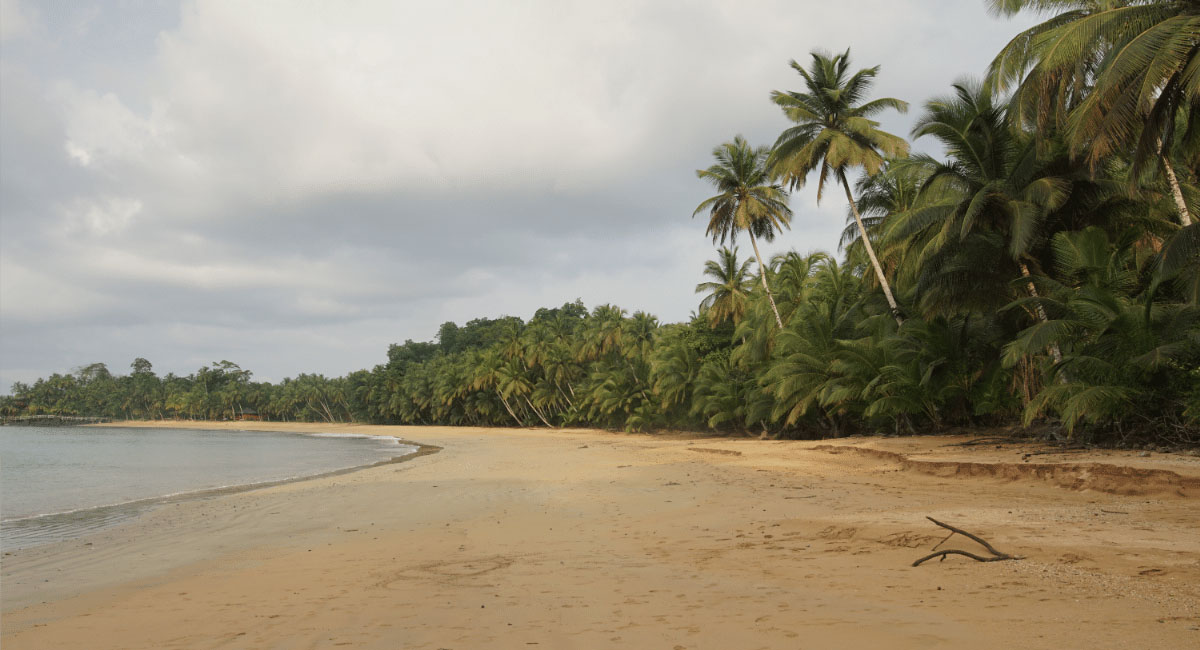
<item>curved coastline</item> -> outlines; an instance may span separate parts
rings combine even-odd
[[[657,647],[666,639],[694,649],[712,641],[743,647],[794,647],[798,638],[819,646],[885,647],[914,650],[937,646],[1060,648],[1136,641],[1138,647],[1172,649],[1194,645],[1200,600],[1200,544],[1194,536],[1195,496],[1130,496],[1028,480],[906,471],[873,453],[829,453],[822,445],[867,447],[928,461],[1004,463],[1041,448],[1031,443],[961,446],[962,437],[782,441],[644,436],[584,430],[432,428],[350,425],[332,430],[420,439],[447,450],[425,461],[169,506],[80,540],[15,552],[4,560],[3,647],[35,648],[356,647]],[[960,558],[914,568],[910,564],[944,538],[927,515],[962,526],[1024,560],[979,564]],[[1133,452],[1083,451],[1044,461],[1071,464],[1087,461],[1199,475],[1200,460],[1185,456],[1139,457]],[[289,425],[296,432],[328,430],[317,425]]]
[[[438,452],[443,448],[393,436],[340,432],[316,432],[246,428],[225,428],[226,430],[250,433],[285,433],[313,437],[356,438],[391,438],[400,447],[412,448],[409,452],[372,462],[333,469],[312,474],[303,474],[277,479],[234,484],[183,491],[114,503],[55,512],[0,519],[0,528],[4,529],[5,550],[18,550],[76,539],[98,531],[129,523],[138,517],[164,505],[211,498],[269,488],[293,483],[329,478],[391,464],[399,463]],[[184,428],[146,426],[147,423],[117,422],[86,425],[90,428],[104,428],[127,427],[136,428]],[[196,431],[206,430],[203,424],[197,423]],[[66,528],[73,529],[71,533],[61,533]],[[19,529],[30,527],[28,533]]]

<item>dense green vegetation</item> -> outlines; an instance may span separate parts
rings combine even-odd
[[[921,107],[911,138],[941,145],[945,156],[911,155],[905,139],[881,130],[873,117],[882,111],[908,109],[899,99],[869,97],[878,68],[854,69],[849,54],[813,53],[808,65],[793,62],[801,87],[771,94],[791,124],[771,147],[754,147],[740,137],[716,147],[714,166],[696,173],[718,192],[693,213],[708,218],[706,233],[723,245],[703,270],[700,311],[689,323],[661,324],[650,315],[604,304],[589,311],[578,301],[522,319],[509,317],[443,324],[435,340],[390,346],[387,363],[335,379],[308,374],[273,385],[255,382],[237,365],[221,361],[186,377],[157,377],[144,359],[135,360],[130,375],[112,376],[102,363],[14,388],[0,405],[5,415],[52,413],[144,418],[229,418],[250,410],[268,419],[468,425],[589,426],[643,430],[694,428],[798,436],[927,431],[945,427],[1036,423],[1067,435],[1200,443],[1200,226],[1192,220],[1200,204],[1200,2],[1180,1],[991,0],[993,10],[1007,15],[1030,7],[1059,13],[1011,40],[981,79],[965,79]],[[831,180],[849,199],[844,259],[791,252],[763,260],[756,242],[783,235],[791,216],[786,193],[804,185],[815,172],[820,195]],[[757,264],[734,245],[741,235],[749,238]]]

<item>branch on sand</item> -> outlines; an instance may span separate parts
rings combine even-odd
[[[948,540],[955,534],[960,534],[984,546],[991,555],[985,556],[961,550],[951,549],[936,551],[913,562],[911,566],[915,567],[938,556],[944,561],[945,557],[949,555],[962,555],[980,562],[992,562],[1006,560],[1017,560],[1022,558],[996,550],[990,543],[978,536],[936,520],[931,517],[925,517],[936,525],[951,531],[950,535],[937,544],[934,549],[940,546]]]

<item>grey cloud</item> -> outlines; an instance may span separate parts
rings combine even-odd
[[[0,357],[0,387],[95,361],[123,370],[134,356],[150,357],[160,372],[187,373],[215,359],[232,359],[269,380],[308,371],[337,375],[381,362],[388,342],[432,338],[440,322],[506,314],[528,317],[536,308],[581,298],[590,306],[607,301],[672,320],[684,319],[699,301],[692,291],[712,248],[692,210],[710,191],[693,173],[711,163],[711,148],[738,133],[765,145],[786,125],[767,95],[800,85],[787,59],[806,60],[809,49],[852,47],[857,65],[883,64],[876,93],[909,100],[916,107],[961,74],[979,73],[991,55],[1021,24],[988,19],[981,2],[709,3],[533,3],[503,13],[483,3],[367,3],[300,10],[289,4],[201,1],[180,3],[20,4],[26,27],[0,44]],[[763,251],[835,249],[846,208],[832,196],[818,207],[809,187],[793,198],[793,229]],[[911,116],[885,116],[884,126],[906,135]]]

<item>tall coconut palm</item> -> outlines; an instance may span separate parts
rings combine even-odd
[[[766,147],[751,148],[740,134],[731,142],[722,144],[712,151],[717,163],[704,170],[697,170],[697,176],[712,183],[720,193],[702,202],[694,211],[693,217],[707,210],[710,217],[706,232],[714,241],[723,244],[727,238],[733,244],[739,231],[745,231],[749,237],[759,265],[760,277],[780,330],[783,324],[766,278],[766,267],[758,247],[757,238],[772,241],[776,232],[790,226],[791,211],[787,204],[786,194],[781,186],[771,181],[766,165],[771,150]]]
[[[719,259],[706,261],[704,275],[711,280],[696,285],[695,293],[706,293],[700,304],[701,311],[707,318],[711,327],[715,327],[729,320],[735,325],[740,322],[745,313],[748,295],[752,288],[753,280],[750,269],[751,259],[740,263],[737,257],[737,248],[722,247],[718,252]]]
[[[1019,82],[1013,103],[1035,107],[1043,113],[1058,113],[1057,119],[1065,124],[1073,153],[1087,152],[1087,158],[1092,165],[1112,154],[1132,147],[1135,173],[1150,161],[1160,162],[1173,192],[1181,223],[1186,226],[1193,222],[1170,157],[1178,116],[1183,115],[1185,158],[1193,167],[1200,158],[1200,51],[1200,2],[1187,0],[990,0],[992,12],[1012,16],[1025,9],[1060,12],[1050,19],[1019,34],[1006,45],[990,65],[990,82],[1002,89]],[[1047,96],[1063,98],[1065,88],[1076,89],[1077,101],[1047,101]]]
[[[851,75],[848,51],[833,56],[814,50],[810,68],[806,69],[794,60],[789,63],[803,78],[807,92],[772,91],[772,99],[795,125],[785,130],[776,141],[771,162],[772,173],[795,188],[801,187],[812,171],[819,170],[817,200],[821,199],[826,181],[831,174],[842,185],[859,230],[864,245],[897,323],[903,322],[898,306],[872,246],[850,188],[846,172],[859,167],[870,176],[882,170],[886,157],[905,157],[909,151],[905,139],[878,129],[879,123],[869,117],[889,108],[904,112],[908,103],[892,98],[881,98],[864,102],[872,81],[878,73],[879,66],[859,70]]]

